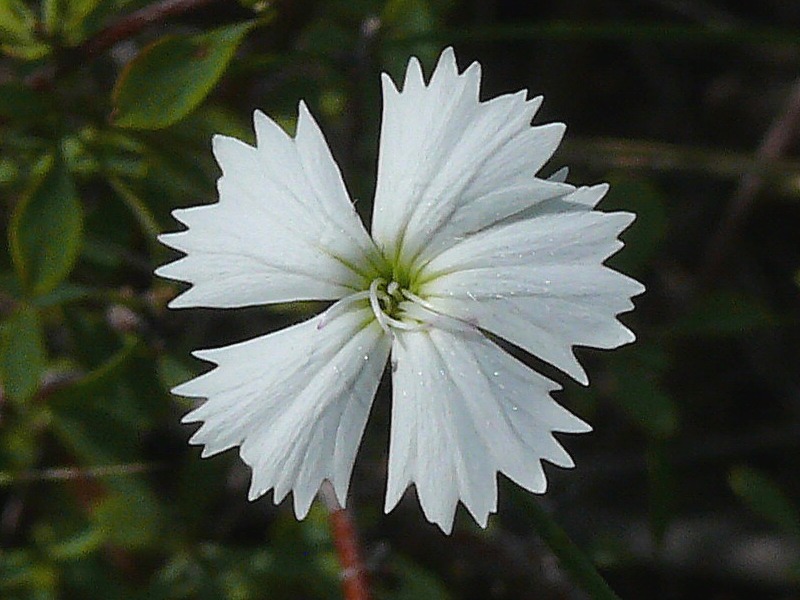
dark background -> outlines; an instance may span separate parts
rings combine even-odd
[[[374,182],[380,111],[380,71],[400,77],[410,55],[417,55],[429,74],[442,47],[454,45],[461,68],[478,59],[483,67],[483,98],[524,88],[546,97],[536,121],[567,122],[567,136],[544,174],[569,164],[571,184],[612,183],[600,208],[633,210],[639,219],[623,237],[628,246],[610,264],[647,284],[634,313],[622,317],[640,340],[615,352],[578,350],[593,382],[587,389],[530,358],[532,364],[566,386],[557,399],[595,426],[592,435],[560,437],[578,465],[571,472],[549,467],[550,491],[538,498],[501,480],[500,511],[482,531],[460,509],[450,538],[424,520],[412,491],[391,515],[382,515],[389,422],[389,384],[382,385],[358,459],[349,497],[377,599],[584,598],[531,524],[535,509],[550,512],[623,598],[800,599],[800,518],[798,514],[800,450],[800,163],[796,154],[800,111],[800,4],[782,1],[740,2],[663,0],[543,2],[416,0],[186,2],[183,10],[154,15],[156,2],[76,0],[0,4],[0,227],[10,243],[0,256],[0,376],[0,596],[10,598],[338,598],[339,571],[323,507],[315,505],[306,521],[297,524],[288,503],[246,502],[249,473],[233,452],[204,461],[186,442],[193,428],[178,423],[190,402],[169,396],[169,387],[203,370],[189,350],[238,341],[305,318],[322,307],[311,303],[230,311],[167,311],[165,304],[181,287],[153,278],[151,269],[175,256],[154,242],[155,233],[178,228],[168,215],[173,208],[214,201],[217,170],[210,153],[210,135],[219,131],[252,141],[251,112],[258,107],[292,131],[298,99],[305,99],[328,139],[359,209],[368,219]],[[202,36],[255,18],[258,23],[233,44]],[[137,27],[107,30],[121,19]]]

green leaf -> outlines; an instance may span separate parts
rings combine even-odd
[[[97,13],[102,13],[119,8],[113,5],[120,3],[110,0],[42,0],[41,10],[44,27],[50,36],[59,37],[68,45],[74,45],[81,41],[85,36],[83,28],[84,21]]]
[[[143,155],[144,149],[143,145],[131,138],[130,132],[110,129],[99,129],[92,127],[85,127],[74,137],[71,147],[73,154],[66,159],[73,173],[92,177],[98,172],[108,176],[137,180],[149,176],[148,163]]]
[[[787,498],[779,487],[769,478],[757,470],[744,466],[739,466],[731,469],[729,476],[729,483],[734,493],[755,513],[782,530],[800,538],[800,513],[795,505]]]
[[[31,307],[21,307],[0,325],[0,379],[6,394],[13,399],[20,401],[27,399],[35,393],[38,388],[42,373],[46,364],[46,352],[43,339],[43,332],[38,313]]]
[[[90,34],[98,30],[128,5],[132,4],[131,0],[57,0],[60,4],[61,20],[57,25],[61,36],[66,45],[73,46],[84,40]]]
[[[4,186],[12,184],[16,180],[19,175],[19,168],[16,161],[13,161],[6,158],[0,158],[0,186]]]
[[[54,558],[61,560],[79,560],[90,554],[99,548],[105,540],[101,532],[98,528],[90,527],[86,528],[71,535],[59,539],[48,548],[48,554]]]
[[[19,299],[23,297],[23,295],[19,280],[14,272],[0,272],[0,292],[14,299]]]
[[[51,395],[48,403],[53,415],[53,431],[62,444],[74,455],[86,463],[95,465],[112,464],[116,462],[137,460],[136,449],[139,423],[125,413],[133,409],[126,401],[123,380],[138,346],[134,340],[128,340],[127,344],[103,364],[76,383]]]
[[[36,550],[30,548],[20,549],[11,548],[0,554],[0,597],[16,599],[54,599],[58,597],[59,581],[57,566],[43,561]]]
[[[42,25],[47,34],[54,37],[59,31],[64,19],[64,2],[61,0],[41,0],[40,7]]]
[[[173,36],[165,37],[144,49],[138,56],[127,65],[117,82],[113,95],[115,124],[121,127],[144,129],[159,129],[177,122],[201,103],[219,80],[247,32],[254,26],[256,22],[247,22],[192,36]]]
[[[68,276],[79,254],[82,239],[83,211],[69,173],[60,159],[51,157],[44,162],[44,171],[15,208],[10,225],[9,234],[12,258],[15,269],[27,292],[34,296],[49,292]]]
[[[46,308],[84,300],[93,296],[98,296],[97,291],[93,288],[81,285],[67,283],[63,283],[48,293],[38,297],[31,303],[38,308]]]
[[[141,478],[132,477],[119,477],[112,481],[112,492],[103,498],[93,512],[93,516],[104,538],[115,546],[132,549],[139,549],[152,545],[156,540],[162,524],[158,501]]]
[[[48,51],[48,47],[36,39],[35,31],[36,25],[36,17],[33,11],[21,0],[0,0],[0,50],[9,55],[29,60],[34,60],[43,56]]]
[[[164,411],[168,410],[168,399],[160,384],[154,362],[144,346],[132,336],[127,336],[121,349],[117,350],[108,360],[71,385],[58,390],[48,397],[48,405],[53,416],[52,431],[60,442],[73,456],[87,464],[100,465],[138,461],[143,436],[154,427],[155,423],[164,418]]]

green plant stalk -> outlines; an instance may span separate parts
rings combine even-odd
[[[531,521],[534,528],[556,557],[564,570],[570,575],[572,582],[579,586],[595,600],[620,600],[597,570],[590,558],[572,541],[564,530],[538,502],[525,498],[525,511]]]

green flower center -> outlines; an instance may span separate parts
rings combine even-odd
[[[426,329],[430,326],[429,322],[438,315],[436,308],[424,298],[423,287],[418,276],[412,275],[416,270],[403,265],[400,261],[390,261],[383,255],[377,253],[368,258],[369,267],[360,270],[348,265],[362,276],[362,289],[342,298],[324,314],[318,325],[320,329],[338,314],[354,305],[364,306],[371,309],[374,319],[389,336],[393,335],[393,329],[408,331],[417,331]]]
[[[398,282],[393,280],[387,283],[384,278],[378,277],[371,282],[370,287],[370,301],[374,310],[378,310],[391,318],[399,318],[399,304],[405,299],[403,295],[403,289]]]
[[[411,305],[416,305],[415,308],[425,310],[428,303],[393,279],[389,281],[382,277],[376,277],[369,285],[369,302],[376,319],[386,333],[391,334],[391,328],[413,331],[423,329],[427,326],[421,321],[414,317],[409,318],[407,309]]]

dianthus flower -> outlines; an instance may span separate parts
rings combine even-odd
[[[577,188],[564,182],[564,170],[549,179],[535,177],[562,139],[564,124],[530,125],[543,98],[527,99],[527,91],[479,100],[480,66],[476,62],[459,75],[453,50],[446,49],[427,84],[417,59],[410,59],[401,91],[384,73],[382,124],[371,236],[361,222],[320,129],[302,101],[294,139],[263,113],[255,112],[256,147],[222,135],[213,137],[213,152],[222,170],[218,203],[177,210],[172,214],[188,229],[160,236],[161,242],[187,255],[157,269],[157,275],[191,283],[169,306],[227,308],[305,300],[335,301],[323,314],[276,332],[232,345],[194,353],[217,367],[173,389],[175,394],[207,400],[184,417],[184,422],[203,422],[190,442],[202,445],[204,458],[237,446],[242,460],[252,468],[250,500],[273,490],[276,504],[292,491],[296,516],[303,519],[323,481],[327,479],[344,507],[355,458],[377,388],[388,361],[392,367],[392,405],[386,512],[392,509],[412,483],[426,518],[449,533],[460,500],[482,527],[497,506],[497,472],[536,494],[546,490],[542,460],[570,468],[574,462],[551,433],[589,431],[591,427],[556,403],[549,394],[560,387],[504,351],[486,333],[502,338],[586,384],[588,377],[571,350],[576,345],[610,349],[632,341],[635,337],[615,316],[633,308],[630,298],[644,291],[639,283],[602,264],[623,245],[617,238],[635,217],[625,212],[604,213],[593,209],[609,188],[605,185]]]

